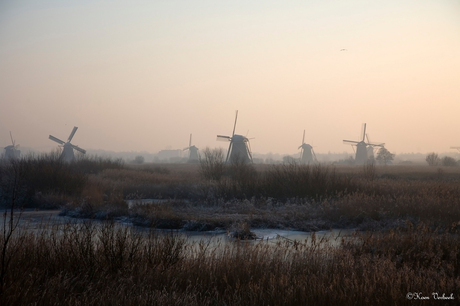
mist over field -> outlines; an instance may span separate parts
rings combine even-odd
[[[201,149],[219,147],[226,149],[229,144],[216,141],[216,135],[231,135],[236,111],[240,110],[235,133],[249,137],[254,154],[282,156],[298,154],[304,129],[306,142],[313,146],[316,153],[327,161],[327,154],[341,155],[340,159],[355,155],[352,146],[342,144],[343,139],[360,140],[362,123],[366,123],[370,141],[383,142],[390,152],[398,154],[439,152],[458,157],[452,146],[459,146],[460,76],[460,3],[456,1],[324,1],[312,3],[303,1],[250,3],[242,1],[221,2],[209,1],[91,1],[23,0],[0,2],[0,147],[11,145],[10,132],[25,151],[32,149],[42,153],[57,149],[57,144],[48,139],[49,134],[65,141],[75,125],[80,127],[71,142],[90,152],[135,152],[146,156],[147,161],[161,150],[181,150],[189,144],[189,135],[193,133],[193,144]]]

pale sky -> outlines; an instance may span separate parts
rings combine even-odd
[[[225,147],[229,144],[216,141],[216,134],[231,135],[236,109],[239,113],[236,133],[250,136],[252,151],[258,153],[296,153],[306,129],[305,142],[313,145],[317,153],[337,152],[353,152],[351,147],[342,143],[343,139],[358,140],[364,122],[371,141],[385,142],[388,150],[398,153],[449,151],[449,146],[460,146],[460,0],[390,0],[245,1],[137,0],[123,1],[17,0],[0,2],[0,148],[10,144],[10,131],[21,146],[49,152],[58,145],[47,138],[49,134],[66,141],[74,125],[79,127],[72,143],[86,149],[157,152],[163,149],[181,149],[187,146],[190,132],[197,147]]]

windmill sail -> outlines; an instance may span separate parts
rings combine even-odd
[[[343,144],[351,144],[354,151],[354,146],[356,146],[355,164],[361,165],[373,160],[374,153],[374,147],[378,146],[383,147],[385,143],[373,143],[369,141],[369,137],[366,133],[366,123],[364,123],[362,127],[362,140],[358,141],[347,140],[343,140]],[[361,139],[361,134],[360,137]]]
[[[69,136],[67,142],[65,142],[58,138],[51,135],[49,135],[49,139],[59,144],[63,148],[62,152],[60,156],[61,159],[67,162],[70,162],[75,160],[74,150],[75,150],[83,154],[87,151],[77,146],[72,144],[71,141],[73,138],[78,128],[79,127],[74,127]]]
[[[305,131],[304,129],[302,140],[302,144],[297,148],[301,150],[300,155],[300,163],[303,164],[310,164],[316,162],[316,156],[314,153],[313,148],[310,144],[306,144],[305,141]]]
[[[235,119],[233,128],[232,132],[232,136],[217,135],[217,141],[230,141],[229,146],[227,152],[226,158],[226,162],[239,162],[248,163],[252,162],[252,155],[250,147],[249,139],[245,136],[237,134],[235,134],[238,116],[238,109],[235,115]]]

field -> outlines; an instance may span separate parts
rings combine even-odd
[[[296,164],[270,165],[224,165],[212,160],[207,164],[160,164],[126,165],[120,161],[96,158],[79,160],[71,164],[62,163],[54,156],[37,156],[1,165],[1,198],[5,211],[1,240],[0,301],[2,305],[56,304],[79,305],[296,305],[304,304],[336,305],[412,305],[414,300],[425,299],[424,304],[457,304],[460,292],[460,243],[458,237],[460,226],[460,169],[456,167],[404,166],[343,166],[325,165],[305,166]],[[274,228],[313,231],[328,229],[357,229],[352,239],[344,239],[338,248],[327,239],[313,239],[314,242],[281,240],[275,242],[238,240],[215,247],[205,243],[193,244],[175,233],[159,234],[157,228],[194,231],[223,230],[234,233],[241,238],[247,237],[253,228]],[[102,221],[70,222],[66,224],[43,224],[40,230],[32,232],[14,225],[21,212],[12,208],[60,209],[63,215]],[[153,205],[136,204],[136,199],[156,199]],[[118,220],[153,230],[141,231],[131,226],[122,226]]]

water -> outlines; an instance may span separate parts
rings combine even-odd
[[[348,240],[354,230],[345,230],[335,229],[327,231],[307,232],[291,230],[271,229],[250,229],[258,238],[248,242],[267,241],[271,242],[284,241],[292,242],[296,241],[301,242],[310,243],[314,234],[317,242],[323,239],[328,239],[332,246],[339,246],[343,237]],[[77,219],[64,216],[59,216],[60,210],[37,211],[30,210],[20,213],[16,211],[15,217],[21,216],[18,229],[32,231],[37,231],[45,225],[61,225],[70,222],[81,222],[88,221],[88,219]],[[216,231],[198,232],[179,231],[175,230],[174,232],[186,236],[190,244],[203,242],[213,246],[218,245],[222,243],[235,241],[235,239],[231,238],[225,230]],[[172,230],[158,230],[157,233],[170,233]],[[141,231],[151,231],[147,228],[135,227]],[[128,222],[119,222],[120,225],[124,225],[131,226]],[[90,221],[101,224],[104,221],[94,220]],[[3,226],[3,217],[0,221],[0,226]]]

